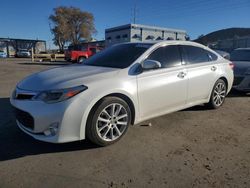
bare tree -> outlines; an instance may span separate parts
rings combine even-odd
[[[54,9],[54,13],[53,14],[49,16],[50,26],[51,31],[54,36],[54,44],[59,46],[60,50],[63,50],[64,47],[67,42],[74,44],[74,45],[79,43],[82,39],[89,40],[90,40],[92,35],[96,32],[94,25],[94,15],[88,12],[82,11],[78,8],[72,7],[58,7]]]

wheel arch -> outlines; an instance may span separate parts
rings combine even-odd
[[[228,81],[226,77],[225,76],[221,76],[218,80],[220,79],[224,81],[226,85],[227,89],[227,93],[229,89],[228,86]]]
[[[224,75],[220,75],[222,76],[218,77],[218,79],[216,79],[211,90],[211,91],[208,96],[207,101],[208,102],[209,102],[212,92],[212,90],[216,82],[220,79],[224,81],[226,85],[227,89],[227,93],[228,93],[230,88],[228,86],[229,82],[228,84],[228,80]]]
[[[83,115],[82,124],[81,122],[80,131],[80,140],[85,139],[86,137],[86,126],[89,120],[91,113],[93,113],[93,112],[97,105],[99,105],[102,100],[107,97],[117,97],[122,99],[129,105],[131,112],[131,125],[133,125],[135,121],[136,115],[136,107],[132,99],[127,95],[122,93],[116,92],[113,93],[107,94],[101,97],[92,103],[90,107],[86,109],[88,109]]]
[[[131,111],[131,123],[133,126],[135,119],[135,107],[133,102],[127,95],[120,93],[112,93],[107,95],[106,95],[99,99],[92,107],[88,115],[88,116],[87,120],[88,119],[93,110],[101,103],[104,98],[109,97],[116,97],[122,99],[128,104]]]

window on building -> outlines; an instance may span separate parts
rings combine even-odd
[[[125,34],[121,36],[124,38],[128,38],[128,36],[129,35]]]
[[[118,40],[122,37],[119,35],[117,35],[116,38]]]
[[[159,37],[156,38],[156,40],[163,40],[163,38],[159,36]]]
[[[107,40],[110,44],[112,42],[112,38],[111,37],[107,37],[106,41]]]
[[[148,35],[146,38],[146,40],[153,40],[155,37],[152,35]]]
[[[167,40],[174,40],[174,38],[172,37],[168,37]]]
[[[132,38],[136,39],[140,39],[141,37],[141,35],[139,34],[134,34]]]
[[[124,41],[128,41],[128,34],[124,34],[123,36],[122,34],[122,37]]]

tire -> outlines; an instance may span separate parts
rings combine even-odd
[[[100,146],[106,146],[114,143],[121,139],[125,134],[131,122],[131,111],[128,104],[120,98],[116,97],[106,97],[99,102],[91,111],[90,115],[89,115],[86,127],[86,135],[89,140],[94,143]]]
[[[80,64],[82,64],[86,59],[86,57],[79,57],[78,62]]]
[[[215,84],[211,93],[210,100],[208,104],[207,105],[208,107],[212,109],[216,109],[223,105],[223,104],[225,100],[225,98],[227,94],[227,86],[224,80],[220,79],[218,80],[217,80]]]

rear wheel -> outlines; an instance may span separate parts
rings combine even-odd
[[[90,114],[86,128],[86,132],[87,138],[97,145],[104,146],[112,144],[118,141],[126,132],[131,121],[131,112],[129,107],[127,103],[123,100],[119,98],[115,97],[106,97],[94,108]]]
[[[86,59],[86,57],[79,57],[78,62],[78,63],[82,64]]]
[[[221,79],[219,79],[215,84],[212,91],[209,103],[207,104],[210,108],[215,109],[216,109],[223,105],[223,103],[224,103],[227,92],[227,87],[225,81]]]

